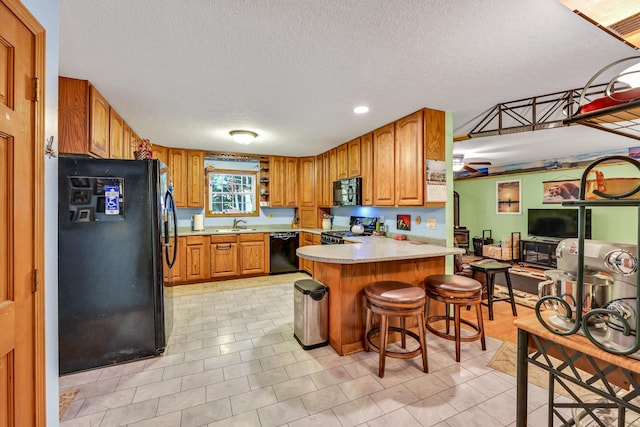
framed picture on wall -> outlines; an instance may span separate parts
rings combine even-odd
[[[496,214],[521,214],[521,180],[512,180],[510,181],[500,181],[496,182]]]
[[[567,180],[545,181],[543,183],[543,204],[558,204],[565,200],[575,200],[579,198],[580,184],[580,179],[571,179]]]
[[[397,215],[397,221],[396,226],[398,230],[406,230],[404,231],[410,230],[411,226],[411,216],[409,215]]]

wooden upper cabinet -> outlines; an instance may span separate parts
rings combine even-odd
[[[304,157],[299,159],[299,172],[298,176],[299,198],[299,207],[314,207],[316,204],[316,198],[315,193],[316,189],[314,184],[316,176],[316,157]]]
[[[320,154],[315,157],[315,177],[314,181],[315,195],[316,206],[323,206],[323,195],[324,179],[324,175],[323,156],[324,155]]]
[[[106,100],[97,90],[94,86],[90,86],[90,122],[89,145],[89,153],[101,158],[109,158],[110,154],[109,149],[109,135],[110,113],[110,107]]]
[[[124,144],[124,122],[121,116],[112,108],[110,108],[109,119],[109,148],[110,158],[115,159],[125,159]]]
[[[421,110],[395,122],[395,201],[397,206],[424,206],[425,176],[424,153],[424,126],[423,111]]]
[[[337,179],[345,179],[349,177],[348,149],[348,144],[346,143],[341,145],[336,148],[337,163],[336,176]]]
[[[187,154],[185,149],[170,149],[168,151],[168,164],[171,178],[170,178],[173,185],[173,194],[176,207],[187,207]]]
[[[361,137],[353,140],[348,143],[348,177],[352,177],[361,176]]]
[[[123,136],[123,159],[135,159],[134,150],[134,134],[132,130],[128,124],[124,121]]]
[[[283,185],[284,183],[284,207],[294,207],[298,206],[298,158],[292,157],[285,157],[285,175]]]
[[[444,111],[428,109],[424,109],[424,124],[425,146],[425,158],[431,160],[445,160],[445,115]]]
[[[187,150],[187,177],[187,207],[202,208],[204,207],[204,152],[197,150]]]
[[[323,201],[322,206],[328,207],[333,205],[332,196],[333,189],[332,184],[333,184],[330,167],[331,163],[330,160],[331,154],[330,152],[326,152],[322,154],[323,159],[322,170],[323,168],[322,195]]]
[[[369,133],[364,135],[360,139],[360,169],[362,180],[362,206],[373,206],[373,134]]]
[[[58,149],[61,154],[80,154],[103,158],[110,158],[127,159],[134,158],[133,149],[128,146],[128,141],[134,140],[135,133],[121,116],[111,108],[108,102],[89,81],[59,76],[59,87],[58,101]]]
[[[285,207],[284,196],[284,178],[285,174],[284,161],[284,157],[278,156],[271,156],[269,161],[270,177],[270,207]]]
[[[165,165],[169,165],[168,156],[168,151],[167,147],[160,146],[156,145],[152,145],[152,148],[153,158],[157,159],[164,163]],[[168,172],[171,173],[171,171]]]
[[[373,132],[373,169],[374,173],[373,188],[373,206],[394,206],[395,202],[395,164],[394,160],[395,152],[395,124],[391,123],[378,129]]]
[[[337,180],[338,166],[337,149],[335,148],[329,151],[329,188],[333,188],[332,187],[333,182]]]
[[[88,81],[63,77],[59,77],[59,85],[58,134],[59,140],[58,149],[60,153],[81,154],[88,154],[96,157],[109,158],[109,105],[96,89]]]

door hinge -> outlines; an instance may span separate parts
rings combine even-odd
[[[39,280],[40,282],[39,275],[39,271],[38,269],[34,269],[32,273],[32,293],[34,293],[38,291],[39,287]]]
[[[38,78],[33,78],[33,101],[35,102],[39,102],[40,100],[40,79]]]

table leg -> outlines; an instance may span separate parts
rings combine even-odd
[[[528,332],[522,329],[518,329],[517,365],[517,386],[516,427],[527,427],[527,404],[528,382],[528,364],[527,360],[528,352]]]
[[[513,316],[517,316],[517,314],[515,300],[513,292],[512,283],[511,285],[510,275],[508,271],[505,271],[505,276],[507,284],[509,296],[510,296],[510,302],[512,310]]]
[[[494,284],[495,274],[489,273],[490,272],[485,272],[486,281],[487,287],[488,306],[489,320],[494,321],[493,312],[493,302]]]

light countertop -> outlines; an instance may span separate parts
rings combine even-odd
[[[305,246],[297,249],[297,255],[302,258],[320,262],[344,264],[369,263],[387,261],[414,259],[460,254],[466,252],[461,248],[453,248],[413,241],[398,241],[391,238],[366,236],[360,237],[353,236],[346,239],[355,243],[347,244]]]

